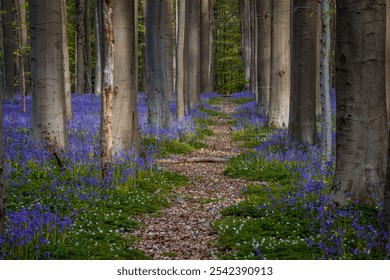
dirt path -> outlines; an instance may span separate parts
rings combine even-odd
[[[178,163],[164,163],[163,168],[169,171],[177,172],[190,178],[190,184],[173,190],[173,196],[175,200],[171,206],[163,209],[156,214],[140,217],[138,221],[144,225],[133,233],[141,239],[133,247],[141,250],[154,259],[216,259],[217,250],[214,246],[217,236],[210,226],[210,222],[219,218],[221,209],[240,200],[240,191],[248,182],[244,180],[229,178],[223,175],[226,163],[204,163],[182,162]],[[232,132],[228,124],[229,119],[220,119],[214,118],[215,124],[209,128],[215,133],[201,142],[206,143],[208,147],[184,156],[183,158],[204,157],[216,157],[229,158],[236,155],[242,151],[238,143],[232,141]],[[237,105],[222,101],[219,105],[222,112],[230,114],[235,111]]]

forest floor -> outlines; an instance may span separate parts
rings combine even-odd
[[[174,189],[171,195],[172,204],[156,213],[143,216],[139,216],[137,220],[142,226],[132,234],[140,238],[132,247],[140,250],[153,259],[194,259],[198,260],[205,259],[217,259],[218,250],[215,246],[218,237],[211,225],[212,221],[221,218],[220,210],[241,200],[240,191],[248,184],[247,180],[230,178],[224,175],[225,162],[189,162],[188,159],[199,158],[221,158],[228,159],[241,153],[245,150],[240,147],[240,143],[232,140],[232,130],[229,125],[231,118],[227,117],[212,117],[213,124],[209,127],[215,135],[207,137],[200,142],[206,143],[207,147],[192,152],[183,156],[174,155],[161,163],[162,168],[168,171],[179,173],[188,177],[190,181],[188,185]],[[240,106],[225,100],[217,105],[221,112],[229,116]]]

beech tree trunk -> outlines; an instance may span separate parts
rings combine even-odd
[[[94,44],[95,50],[95,67],[94,72],[95,70],[94,81],[94,93],[97,95],[101,95],[102,91],[102,40],[102,4],[101,0],[94,0],[94,20],[95,40]]]
[[[104,37],[104,51],[104,60],[103,83],[102,106],[101,129],[102,157],[102,178],[107,178],[111,167],[113,148],[113,137],[112,133],[113,117],[112,106],[113,108],[113,100],[112,102],[114,91],[113,87],[114,79],[114,44],[113,21],[113,0],[103,0],[103,15]]]
[[[200,52],[201,47],[200,44],[200,0],[194,0],[192,1],[187,1],[186,6],[188,14],[188,23],[186,26],[186,32],[187,40],[186,47],[187,65],[188,77],[187,77],[190,108],[186,108],[188,110],[201,104],[200,96],[201,90],[201,78],[200,74],[201,70],[201,66],[200,59],[201,61]]]
[[[25,89],[27,94],[30,92],[31,88],[30,78],[31,78],[30,52],[30,47],[28,35],[28,26],[29,24],[27,20],[27,7],[26,0],[18,0],[19,4],[20,19],[21,27],[21,39],[22,51],[24,58],[24,62],[25,84]]]
[[[345,0],[337,2],[337,30],[336,55],[337,129],[336,146],[337,157],[335,174],[331,193],[336,203],[341,205],[356,201],[373,206],[377,204],[383,197],[387,157],[385,151],[388,146],[387,115],[386,116],[385,64],[386,0],[368,1]]]
[[[31,43],[32,73],[32,136],[34,140],[38,142],[42,140],[47,143],[51,152],[55,152],[56,149],[63,149],[67,146],[66,121],[66,115],[64,81],[63,61],[62,38],[62,15],[61,0],[43,1],[45,0],[30,0]]]
[[[129,153],[134,146],[138,151],[140,148],[140,141],[138,129],[138,115],[137,111],[138,91],[138,13],[137,7],[138,5],[138,0],[131,0],[127,1],[115,1],[113,7],[113,23],[115,42],[115,69],[113,79],[114,90],[113,101],[112,134],[113,132],[113,154],[122,152]]]
[[[18,62],[19,66],[18,73],[19,71],[19,84],[20,92],[22,96],[22,111],[26,113],[26,86],[25,63],[25,51],[24,53],[22,38],[23,36],[21,14],[22,14],[21,9],[21,5],[22,5],[21,1],[17,1],[15,2],[16,14],[17,29],[18,37],[18,52],[19,58]]]
[[[269,111],[270,109],[269,125],[278,128],[287,128],[289,119],[290,87],[291,68],[290,63],[290,7],[291,3],[290,0],[274,0],[272,3],[273,16],[272,20],[271,59],[271,79],[270,100]]]
[[[73,115],[72,103],[71,86],[70,64],[69,57],[68,39],[67,32],[67,26],[66,28],[67,21],[66,4],[66,0],[61,0],[62,8],[61,13],[62,11],[62,21],[63,19],[62,28],[62,42],[63,52],[64,74],[64,86],[65,94],[66,108],[66,112],[67,120],[68,120],[72,119]]]
[[[146,86],[146,90],[148,98],[148,121],[153,127],[160,128],[164,128],[168,127],[170,118],[168,94],[167,91],[167,74],[165,61],[164,40],[163,32],[164,28],[163,11],[163,1],[147,1],[146,14],[146,44],[145,48]]]
[[[180,121],[184,118],[185,112],[185,77],[187,73],[184,69],[185,69],[185,38],[186,12],[186,0],[182,0],[180,1],[176,1],[177,16],[176,21],[177,28],[176,43],[176,96],[177,94],[176,106],[177,112],[176,110],[177,117]]]
[[[1,16],[2,16],[3,40],[3,48],[2,52],[3,62],[3,75],[4,79],[3,88],[4,95],[3,96],[5,100],[12,100],[16,95],[14,82],[15,78],[15,58],[14,54],[15,48],[15,44],[13,26],[13,0],[1,0],[1,7],[4,12]]]
[[[250,90],[251,82],[251,53],[252,55],[251,48],[251,36],[250,27],[251,23],[250,8],[250,0],[240,0],[240,9],[241,23],[242,45],[242,52],[244,68],[245,90]]]
[[[213,35],[212,34],[212,11],[213,7],[212,4],[212,0],[201,0],[201,27],[200,31],[201,41],[201,76],[201,92],[212,92],[213,90],[212,77],[213,73],[212,66],[212,58],[213,60],[212,51],[213,53],[212,46]]]
[[[85,44],[85,49],[83,50],[85,58],[85,92],[90,93],[92,92],[92,63],[91,42],[91,33],[90,12],[90,1],[92,0],[84,0],[84,27],[85,41],[84,46]]]
[[[174,39],[173,16],[173,0],[163,0],[163,25],[164,31],[163,29],[164,37],[164,51],[166,67],[167,79],[167,97],[169,102],[172,101],[174,86],[173,87],[174,77],[174,66],[173,64],[174,60],[173,56],[174,52]]]
[[[258,34],[257,27],[257,19],[256,0],[250,0],[250,34],[251,32],[250,39],[250,45],[251,43],[250,49],[251,53],[250,58],[251,58],[250,67],[250,88],[251,92],[255,94],[255,98],[257,102],[258,93],[257,82],[257,52],[258,54],[257,43]]]
[[[329,0],[322,0],[321,3],[321,57],[320,70],[321,80],[320,84],[321,86],[322,130],[322,137],[321,142],[322,152],[321,165],[323,170],[325,168],[326,162],[330,161],[331,156],[332,152],[332,116],[330,94],[330,76],[329,57],[331,49],[330,30],[330,13]]]
[[[317,2],[312,0],[293,0],[293,18],[292,59],[290,104],[289,123],[288,133],[290,141],[302,144],[314,145],[316,132],[316,105],[317,73],[319,70],[317,67],[317,29],[318,17],[317,10]]]
[[[85,7],[83,2],[87,0],[76,0],[76,34],[77,39],[76,54],[76,92],[80,94],[85,93],[85,54],[84,56],[85,50],[85,42],[84,9]]]
[[[258,30],[258,34],[257,38],[258,42],[257,65],[257,78],[258,82],[257,97],[257,113],[263,116],[269,117],[270,84],[271,78],[271,34],[272,12],[272,0],[262,0],[257,3]]]

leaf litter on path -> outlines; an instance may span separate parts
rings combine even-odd
[[[184,159],[206,157],[229,158],[237,155],[243,151],[239,143],[232,141],[232,131],[228,123],[230,119],[224,118],[214,118],[215,125],[210,126],[215,135],[206,137],[203,141],[208,147],[190,153],[182,157],[182,161],[165,162],[161,164],[162,168],[169,171],[179,173],[188,177],[191,182],[186,186],[177,188],[172,191],[172,204],[156,213],[137,217],[141,227],[131,233],[139,238],[132,248],[141,250],[153,259],[167,259],[188,260],[217,259],[218,248],[214,246],[218,238],[217,233],[211,228],[211,222],[221,217],[220,211],[225,207],[229,206],[241,200],[240,192],[249,182],[245,180],[229,178],[223,174],[225,167],[225,162],[191,162]],[[227,102],[221,102],[219,106],[222,112],[232,114],[238,105]]]

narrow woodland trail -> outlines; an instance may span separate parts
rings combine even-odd
[[[185,160],[196,157],[208,158],[210,157],[229,158],[243,152],[238,143],[232,141],[232,132],[228,124],[229,119],[223,118],[213,118],[216,124],[210,127],[215,135],[206,137],[202,142],[207,143],[207,148],[195,151],[179,158],[175,155],[174,159],[179,161],[162,163],[162,167],[166,170],[182,174],[190,178],[190,184],[172,191],[172,205],[159,211],[158,213],[140,217],[138,220],[143,226],[134,232],[140,239],[133,247],[141,250],[154,259],[216,259],[217,248],[213,246],[218,237],[209,224],[213,221],[220,218],[220,210],[240,200],[240,190],[249,182],[241,179],[234,179],[224,176],[225,162],[204,162],[198,163]],[[223,100],[218,106],[222,112],[229,114],[234,112],[238,105]]]

